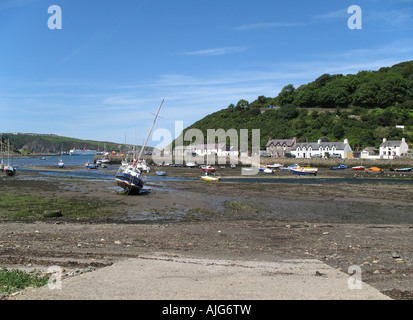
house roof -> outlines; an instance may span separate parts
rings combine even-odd
[[[316,142],[312,142],[306,143],[308,142],[303,142],[301,143],[297,143],[293,150],[295,150],[299,147],[300,148],[307,147],[305,148],[319,149],[321,146],[323,149],[327,147],[331,150],[334,146],[336,150],[344,150],[346,143],[342,142],[319,142],[321,143]]]
[[[400,140],[388,140],[388,141],[381,143],[380,147],[399,147],[401,145],[402,141]]]
[[[288,147],[292,147],[295,143],[296,141],[293,139],[272,139],[267,142],[266,147],[268,147],[272,144],[276,146],[277,145],[284,145],[284,144]]]

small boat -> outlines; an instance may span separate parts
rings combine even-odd
[[[195,167],[198,165],[194,162],[187,162],[186,165],[186,167],[193,168],[191,167]]]
[[[236,165],[235,164],[231,164],[230,167],[232,168],[236,168]]]
[[[85,164],[86,168],[91,169],[97,169],[97,165],[89,161]]]
[[[412,168],[390,168],[390,171],[403,172],[407,172],[412,170]]]
[[[44,157],[41,157],[38,159],[43,160],[48,160]]]
[[[203,181],[219,182],[222,179],[219,177],[211,176],[206,173],[205,175],[200,177],[200,180]]]
[[[9,165],[7,165],[4,167],[4,171],[5,171],[7,176],[14,176],[16,172],[16,170],[13,166]]]
[[[351,168],[354,170],[365,170],[365,167],[363,166],[356,166]]]
[[[168,172],[164,171],[156,171],[156,174],[159,176],[167,176]]]
[[[284,166],[281,164],[280,164],[275,163],[271,165],[267,165],[266,168],[274,169],[279,168]]]
[[[205,166],[203,166],[202,169],[204,172],[215,172],[216,170],[215,168],[209,165]]]
[[[367,168],[365,171],[373,173],[378,173],[383,172],[383,169],[381,169],[377,167],[369,167],[371,168]]]
[[[59,167],[62,168],[64,167],[64,163],[63,162],[61,158],[58,164]]]
[[[341,164],[341,165],[334,167],[329,168],[332,170],[340,170],[345,169],[348,167],[346,166]]]
[[[292,168],[290,171],[291,173],[301,175],[316,175],[318,171],[318,169],[317,168],[309,167],[299,167],[295,168]]]
[[[270,173],[270,174],[274,173],[274,170],[270,168],[267,168],[262,171],[265,173]]]

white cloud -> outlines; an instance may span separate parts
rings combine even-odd
[[[257,29],[272,28],[278,28],[305,26],[305,23],[298,23],[278,22],[271,22],[267,23],[258,23],[245,25],[234,27],[233,30],[238,31],[244,31]]]
[[[227,55],[225,54],[238,53],[247,50],[247,47],[221,47],[223,48],[218,48],[199,50],[198,51],[184,52],[183,54],[187,55],[206,56]]]

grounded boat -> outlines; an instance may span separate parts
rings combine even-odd
[[[5,171],[6,175],[11,176],[15,175],[16,171],[17,170],[13,167],[9,165],[6,165],[4,168],[4,173]]]
[[[221,178],[219,177],[210,176],[206,174],[205,176],[201,176],[200,179],[200,180],[205,181],[217,182],[221,180]]]
[[[159,176],[167,176],[168,172],[164,171],[156,171],[156,174]]]
[[[295,167],[297,168],[292,168],[290,171],[291,173],[301,175],[316,175],[318,171],[318,169],[317,168],[309,167]]]
[[[356,166],[351,168],[354,170],[365,170],[365,167],[363,166]]]
[[[198,165],[194,162],[187,162],[186,165],[186,167],[195,167]]]
[[[85,148],[83,149],[74,149],[70,150],[69,154],[72,156],[79,156],[92,155],[96,155],[97,151],[95,150],[89,150]]]
[[[267,165],[266,168],[274,169],[279,168],[284,166],[281,164],[280,164],[275,163],[271,165]]]
[[[270,168],[266,168],[262,171],[265,173],[270,173],[270,174],[274,173],[274,170]]]
[[[412,168],[390,168],[390,171],[403,172],[407,172],[412,170]]]
[[[341,165],[334,167],[329,168],[332,170],[340,170],[345,169],[348,167],[346,166],[341,164]]]
[[[115,180],[118,186],[124,189],[128,194],[133,193],[138,193],[143,187],[147,179],[146,177],[140,170],[137,166],[140,160],[142,153],[145,148],[147,142],[151,133],[157,118],[160,110],[163,104],[164,100],[163,99],[155,116],[150,129],[147,137],[141,150],[139,155],[136,159],[132,165],[123,166],[121,165],[118,170],[115,176]]]
[[[86,168],[91,169],[97,169],[97,165],[89,161],[85,164]]]
[[[383,169],[381,169],[377,167],[369,167],[371,168],[367,168],[365,171],[373,173],[378,173],[383,172]]]
[[[204,172],[215,172],[216,170],[215,168],[210,165],[206,165],[208,166],[203,166],[202,169]]]

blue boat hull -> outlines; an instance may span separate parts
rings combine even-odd
[[[310,175],[314,175],[314,176],[318,173],[316,172],[309,172],[297,171],[293,169],[291,169],[290,172],[294,174],[297,174],[301,176]]]
[[[125,190],[130,191],[134,191],[139,192],[143,187],[143,182],[140,178],[127,173],[117,173],[115,176],[117,184]]]

